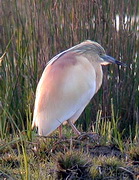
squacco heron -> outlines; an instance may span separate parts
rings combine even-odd
[[[112,63],[120,65],[124,65],[124,63],[118,61],[110,56],[106,55],[105,51],[101,45],[93,41],[88,40],[62,52],[51,59],[48,63],[41,77],[37,87],[36,94],[35,105],[33,118],[32,129],[35,125],[38,129],[38,134],[41,136],[47,136],[51,133],[57,128],[60,128],[63,123],[68,122],[71,127],[76,134],[80,135],[80,133],[77,129],[74,124],[92,98],[97,92],[101,86],[103,77],[102,65],[106,65]]]

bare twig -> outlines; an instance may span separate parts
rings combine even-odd
[[[132,180],[136,179],[134,178],[135,176],[135,174],[127,169],[123,167],[119,167],[118,169],[119,169],[126,172],[128,175],[129,173],[130,178],[132,178]]]

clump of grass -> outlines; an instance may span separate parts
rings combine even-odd
[[[111,100],[111,107],[112,111],[111,114],[111,118],[103,118],[102,113],[103,112],[99,110],[97,113],[96,121],[95,124],[93,124],[92,128],[94,132],[98,133],[99,135],[100,133],[101,139],[101,144],[106,145],[110,144],[114,144],[122,151],[124,150],[124,146],[122,134],[119,130],[118,126],[119,120],[118,118],[114,113],[113,100]]]
[[[17,155],[14,154],[14,155],[10,153],[6,153],[1,157],[0,158],[0,163],[3,167],[8,168],[14,168],[19,167],[19,162],[20,164],[19,159],[17,159]]]
[[[118,172],[118,168],[122,166],[124,166],[124,162],[116,157],[112,157],[100,156],[101,157],[97,157],[93,158],[93,162],[92,160],[93,165],[90,170],[90,174],[91,173],[93,179],[102,179],[104,177],[117,177],[119,176]]]
[[[137,146],[132,147],[129,151],[129,155],[131,159],[135,161],[139,161],[139,145]]]
[[[57,154],[56,158],[57,163],[57,167],[56,172],[57,170],[56,178],[59,179],[89,179],[90,175],[89,171],[91,164],[91,162],[88,156],[85,154],[81,152],[77,151],[73,151],[71,152],[69,151],[64,154],[62,153]]]
[[[54,146],[56,140],[54,139],[56,138],[47,138],[37,137],[37,139],[32,143],[30,143],[30,148],[32,149],[33,155],[36,159],[37,156],[37,159],[41,160],[40,161],[44,159],[49,159],[47,158],[51,157],[52,153],[52,150]]]

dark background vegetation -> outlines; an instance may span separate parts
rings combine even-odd
[[[108,54],[126,63],[128,68],[119,67],[112,65],[104,67],[104,77],[102,87],[88,106],[78,122],[84,130],[90,129],[92,124],[96,119],[97,111],[101,112],[101,119],[111,120],[112,116],[112,111],[114,111],[114,115],[118,122],[121,132],[128,137],[130,133],[134,136],[136,130],[139,122],[139,47],[139,15],[138,10],[139,4],[139,0],[51,0],[19,0],[0,0],[0,56],[6,53],[2,60],[0,68],[0,137],[4,137],[8,134],[19,130],[25,130],[31,125],[36,86],[43,70],[46,64],[53,56],[62,51],[87,39],[96,41],[102,45]]]

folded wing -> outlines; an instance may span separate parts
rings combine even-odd
[[[35,104],[33,122],[32,126],[37,126],[39,135],[47,136],[52,132],[64,122],[72,117],[81,109],[83,110],[95,93],[96,91],[96,74],[95,70],[90,62],[84,57],[80,55],[76,56],[76,53],[71,53],[71,52],[63,55],[52,63],[48,64],[44,71],[37,87]]]

